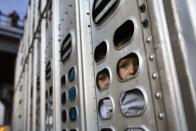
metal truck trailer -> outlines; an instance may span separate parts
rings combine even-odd
[[[196,130],[195,124],[196,120],[196,109],[195,105],[196,95],[196,85],[194,78],[196,71],[196,56],[195,25],[196,15],[193,9],[196,5],[193,0],[186,1],[176,0],[55,0],[32,0],[28,12],[28,18],[26,22],[25,32],[18,53],[16,65],[15,81],[14,105],[12,131],[20,131],[109,131],[192,131]]]

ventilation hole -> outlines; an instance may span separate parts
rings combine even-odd
[[[134,78],[137,72],[138,72],[139,64],[139,60],[138,56],[134,53],[130,53],[130,54],[120,59],[117,65],[117,73],[119,77],[122,81],[128,80]]]
[[[71,36],[69,33],[65,38],[62,43],[61,50],[61,60],[64,62],[68,59],[71,54],[72,48],[72,43]]]
[[[106,119],[111,119],[112,118],[113,110],[113,105],[111,99],[107,97],[108,98],[101,99],[98,104],[99,116],[100,114],[101,119],[105,120]]]
[[[48,99],[48,91],[46,91],[46,99]]]
[[[50,96],[52,96],[53,92],[53,88],[54,87],[50,86],[49,91]]]
[[[140,128],[128,128],[124,131],[146,131],[144,129]]]
[[[51,62],[49,61],[46,66],[46,80],[49,80],[51,76]]]
[[[66,83],[66,78],[64,74],[61,78],[61,85],[65,85]]]
[[[61,103],[64,104],[66,103],[66,93],[64,91],[61,97]]]
[[[123,93],[120,97],[120,107],[123,114],[128,117],[137,116],[142,115],[140,114],[144,113],[145,107],[145,101],[143,93],[138,89],[132,89],[134,90],[130,90]]]
[[[107,46],[105,41],[101,42],[95,49],[94,58],[96,62],[97,63],[104,59],[106,55],[107,51]]]
[[[118,28],[117,29],[114,34],[114,39],[113,37],[114,45],[116,48],[120,48],[126,45],[127,42],[133,37],[134,31],[134,25],[133,21],[129,20],[128,20],[124,23]]]
[[[95,0],[93,4],[93,10],[92,14],[93,20],[95,24],[101,24],[113,11],[117,6],[119,2],[119,0]]]
[[[105,128],[101,129],[101,131],[112,131],[112,129],[108,128]]]
[[[47,113],[48,110],[48,106],[46,102],[45,109]]]
[[[71,82],[75,80],[76,72],[74,67],[72,67],[69,71],[68,78],[69,76],[69,81],[71,81]]]
[[[73,88],[69,89],[68,96],[69,94],[69,99],[70,101],[74,101],[76,97],[76,88],[75,87],[71,87]]]
[[[66,122],[67,118],[67,115],[65,110],[63,110],[62,113],[62,121],[65,122]]]
[[[37,89],[40,85],[40,77],[37,77],[37,87],[38,85]],[[39,90],[38,88],[37,90]]]
[[[75,107],[72,107],[69,111],[69,116],[71,121],[76,121],[77,119],[77,111]]]
[[[98,73],[96,80],[97,85],[98,89],[103,90],[107,89],[109,87],[110,79],[109,71],[106,69],[104,69]]]

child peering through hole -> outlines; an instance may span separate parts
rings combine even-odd
[[[136,54],[132,53],[128,55],[119,60],[117,67],[117,71],[119,78],[123,81],[125,81],[133,78],[136,74],[139,67],[139,63],[138,56]]]
[[[100,90],[104,90],[108,88],[110,82],[110,78],[109,73],[107,69],[106,69],[102,70],[102,71],[98,73],[97,78],[97,83],[98,87]]]

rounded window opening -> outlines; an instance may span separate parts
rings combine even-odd
[[[130,90],[123,93],[120,97],[120,105],[121,111],[123,114],[124,115],[128,117],[139,116],[143,114],[145,110],[145,99],[143,93],[138,89],[132,89],[134,90]]]
[[[110,79],[110,75],[108,69],[104,69],[98,73],[96,80],[97,85],[98,89],[103,90],[107,89],[109,87]]]
[[[102,23],[103,23],[104,19],[105,21],[106,19],[114,10],[117,6],[119,2],[119,0],[94,0],[92,12],[92,15],[94,23],[98,25]]]
[[[116,48],[120,48],[126,45],[129,40],[133,37],[134,31],[134,24],[132,20],[127,20],[127,21],[123,23],[120,27],[118,27],[114,34],[113,40],[114,44],[114,45]]]
[[[74,67],[72,67],[69,71],[68,75],[69,79],[70,82],[71,80],[71,82],[75,80],[76,72]]]
[[[105,120],[110,119],[112,118],[113,112],[113,104],[111,99],[107,97],[108,98],[104,98],[99,101],[98,106],[99,116],[100,114],[101,119]]]
[[[65,110],[63,110],[62,113],[62,121],[65,122],[66,122],[67,118],[67,114]]]
[[[69,131],[78,131],[76,129],[72,129]]]
[[[65,85],[66,83],[66,78],[64,74],[61,78],[61,85]]]
[[[101,61],[105,58],[107,51],[107,46],[105,41],[102,42],[95,48],[94,57],[96,63],[100,62]]]
[[[138,71],[139,67],[139,60],[138,56],[134,53],[132,53],[122,58],[118,61],[117,68],[117,73],[121,81],[125,81],[128,80],[133,79]]]
[[[101,129],[101,131],[112,131],[112,129],[108,128],[105,128]]]
[[[54,95],[53,94],[53,87],[51,85],[49,91],[50,96]]]
[[[71,121],[76,121],[77,119],[77,109],[75,107],[71,107],[73,108],[70,108],[69,112],[69,116]]]
[[[66,93],[64,91],[61,97],[61,102],[62,104],[66,104]]]
[[[144,129],[140,128],[128,128],[124,131],[146,131]]]
[[[73,88],[70,88],[68,93],[69,95],[69,99],[70,101],[74,101],[76,97],[76,87],[71,87]]]

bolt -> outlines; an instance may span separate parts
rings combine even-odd
[[[146,38],[146,42],[149,43],[152,41],[152,37],[150,36]]]
[[[149,57],[149,60],[152,60],[150,61],[154,60],[154,55],[152,53]]]
[[[149,24],[149,19],[146,18],[143,22],[142,20],[142,24],[144,28],[147,28]]]
[[[144,4],[140,5],[139,9],[140,9],[141,12],[145,12],[146,10],[146,4],[142,3]]]
[[[156,79],[158,77],[157,73],[153,73],[152,76],[153,79]]]
[[[166,117],[165,116],[164,113],[159,113],[158,116],[159,119],[162,120]]]
[[[158,91],[155,95],[156,98],[159,99],[160,99],[161,95],[160,91],[159,93]]]

